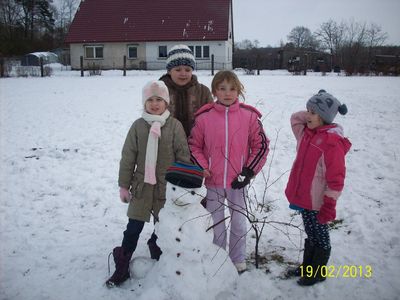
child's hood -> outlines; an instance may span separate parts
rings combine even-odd
[[[342,147],[345,153],[347,153],[350,149],[352,145],[348,138],[344,137],[344,130],[342,126],[338,124],[331,124],[333,125],[329,125],[329,127],[327,130],[328,135],[328,139],[327,142],[333,144],[340,144]]]

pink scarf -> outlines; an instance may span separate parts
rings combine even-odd
[[[150,114],[145,111],[142,113],[142,117],[147,123],[151,125],[147,144],[145,162],[145,171],[144,182],[152,185],[156,184],[156,167],[158,151],[158,142],[161,135],[161,128],[165,123],[170,114],[171,113],[167,110],[161,115],[156,115]]]

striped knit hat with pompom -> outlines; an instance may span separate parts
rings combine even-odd
[[[180,162],[176,162],[168,168],[166,173],[165,180],[175,185],[185,188],[198,188],[202,186],[203,178],[203,169],[196,165]]]
[[[195,67],[195,59],[193,54],[191,50],[188,46],[181,44],[180,45],[176,45],[173,47],[171,49],[168,53],[166,64],[166,68],[168,72],[169,71],[173,68],[179,66],[188,66],[192,68],[194,71]]]

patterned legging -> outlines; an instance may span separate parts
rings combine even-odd
[[[318,222],[316,217],[318,213],[318,211],[307,210],[305,209],[301,211],[302,216],[304,225],[306,233],[311,242],[315,245],[326,250],[330,249],[331,247],[330,243],[329,228],[327,224],[321,224]]]

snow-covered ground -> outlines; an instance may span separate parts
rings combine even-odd
[[[180,299],[177,289],[174,295],[174,286],[180,277],[167,278],[163,295],[152,295],[151,282],[155,279],[146,277],[146,271],[155,264],[147,259],[149,255],[146,242],[153,229],[152,223],[146,225],[134,256],[142,259],[145,265],[137,264],[136,274],[141,273],[118,288],[109,290],[103,285],[109,275],[107,258],[113,247],[120,244],[127,220],[126,205],[120,203],[117,182],[120,151],[130,124],[141,115],[141,88],[147,81],[157,79],[162,71],[131,71],[124,78],[121,71],[108,71],[99,76],[81,78],[79,72],[55,69],[53,76],[45,78],[6,78],[0,80],[0,151],[1,155],[0,208],[0,299],[58,299]],[[250,76],[238,73],[246,89],[246,102],[255,106],[263,113],[265,130],[271,141],[271,151],[264,171],[266,178],[270,169],[269,184],[281,177],[267,189],[267,199],[273,210],[267,214],[267,221],[290,222],[293,216],[284,194],[289,170],[295,156],[295,141],[288,122],[291,113],[303,109],[308,98],[322,87],[348,105],[349,111],[346,116],[337,116],[336,121],[342,124],[353,145],[347,157],[347,176],[345,189],[337,205],[337,217],[339,221],[331,231],[332,255],[328,265],[342,268],[337,277],[311,287],[299,287],[294,279],[280,279],[289,262],[298,262],[304,234],[295,229],[273,223],[265,227],[259,247],[263,260],[260,268],[256,269],[251,258],[255,243],[251,229],[247,238],[248,245],[249,271],[239,276],[229,289],[211,292],[223,299],[400,299],[400,281],[398,277],[400,266],[400,220],[399,216],[400,180],[400,78],[388,77],[348,77],[329,74],[310,73],[306,76],[293,76],[284,71],[263,71],[260,76]],[[260,175],[253,184],[253,190],[262,195],[265,180]],[[197,72],[199,81],[209,86],[213,77],[208,72]],[[194,284],[205,280],[205,274],[191,274]],[[372,267],[372,277],[365,278],[366,266]],[[295,215],[293,224],[301,224],[301,216]],[[352,267],[353,273],[344,274],[346,266]]]

